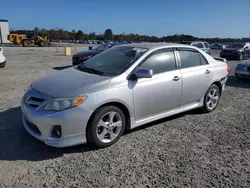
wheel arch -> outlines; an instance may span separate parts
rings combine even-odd
[[[211,84],[212,86],[213,84],[218,86],[218,87],[220,91],[220,97],[222,94],[222,85],[220,81],[216,81]]]
[[[116,101],[109,101],[111,102],[107,102],[97,107],[91,115],[87,123],[87,127],[88,127],[93,118],[94,117],[97,110],[105,106],[114,106],[119,108],[120,109],[121,109],[125,116],[126,122],[125,129],[127,130],[131,129],[131,122],[130,117],[131,119],[131,113],[126,105],[120,102]]]

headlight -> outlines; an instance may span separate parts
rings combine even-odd
[[[54,99],[48,102],[43,108],[43,110],[52,111],[60,111],[77,106],[81,104],[85,101],[87,97],[85,96],[81,96],[83,97],[69,98],[64,98]]]

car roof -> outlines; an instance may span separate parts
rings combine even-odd
[[[128,46],[140,48],[146,48],[151,50],[161,48],[179,47],[184,47],[193,48],[189,45],[182,44],[176,43],[137,43],[133,44],[123,44],[124,46]]]

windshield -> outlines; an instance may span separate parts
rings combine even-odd
[[[244,47],[244,45],[240,44],[230,44],[226,47],[231,48],[236,48],[240,49]]]
[[[106,50],[106,45],[103,45],[99,46],[93,50],[99,51],[103,51]]]
[[[114,47],[99,54],[89,59],[83,64],[81,64],[78,68],[81,70],[92,70],[92,73],[102,73],[102,75],[108,75],[113,76],[121,74],[123,72],[133,64],[139,57],[145,53],[148,49],[144,48],[139,48],[127,46],[117,46],[119,47]]]

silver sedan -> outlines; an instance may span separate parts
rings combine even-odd
[[[239,79],[250,79],[250,60],[246,61],[244,61],[240,63],[236,66],[235,73],[236,77]]]
[[[212,112],[217,106],[220,98],[224,89],[228,74],[230,70],[225,60],[218,58],[215,59],[206,53],[196,47],[179,44],[166,44],[141,43],[117,46],[97,55],[78,66],[59,71],[46,76],[35,82],[29,87],[22,100],[23,124],[27,131],[36,138],[44,142],[48,145],[56,147],[64,147],[87,143],[97,148],[103,148],[109,146],[117,141],[121,136],[125,129],[133,129],[144,124],[169,116],[193,109],[200,108],[205,112]]]

